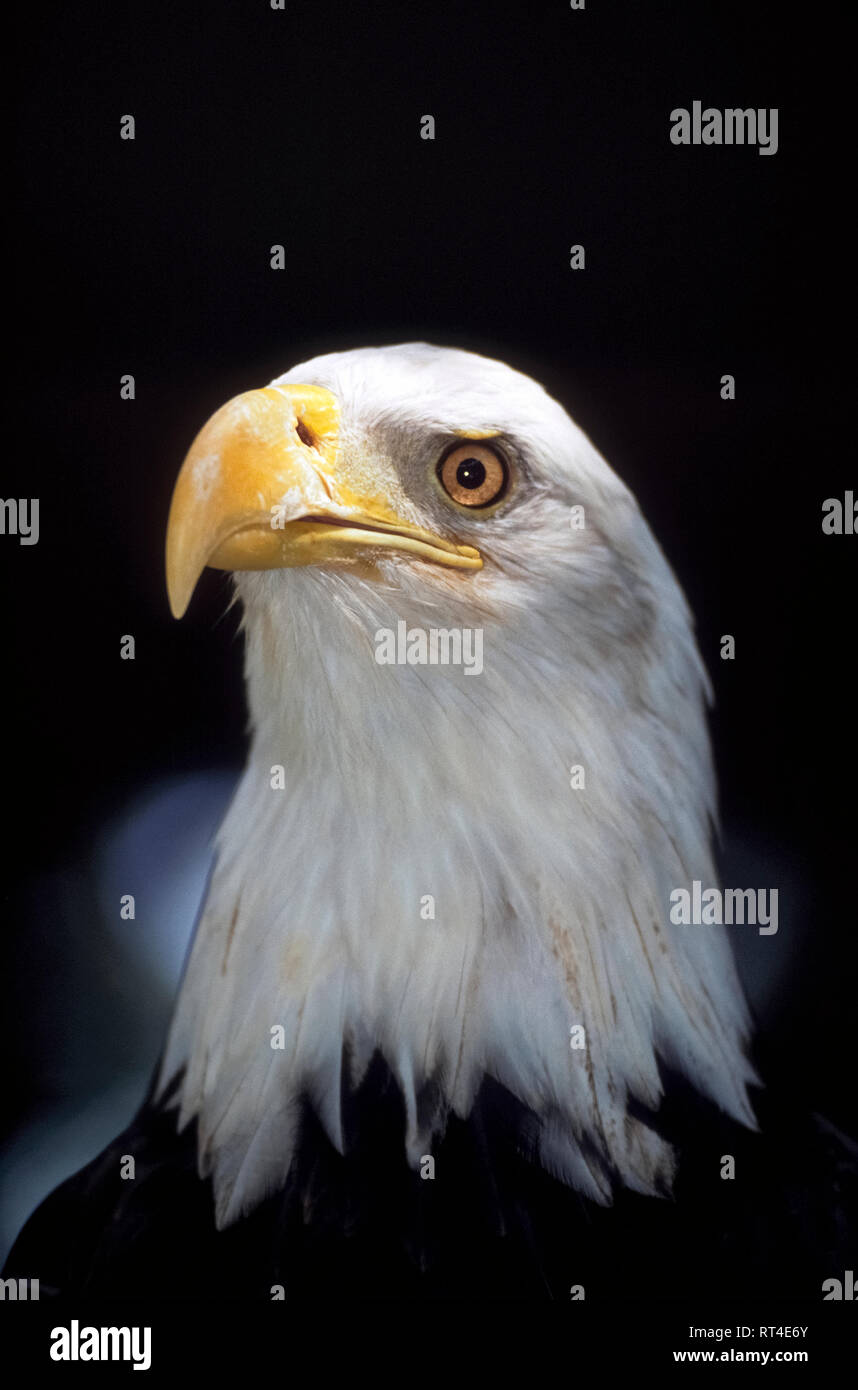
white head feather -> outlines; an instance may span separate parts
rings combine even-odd
[[[463,574],[408,555],[380,552],[372,578],[357,564],[239,574],[252,739],[246,771],[219,835],[217,862],[185,976],[161,1072],[162,1089],[182,1066],[180,1125],[198,1118],[201,1172],[213,1174],[219,1225],[233,1220],[285,1183],[303,1095],[309,1097],[334,1145],[343,1148],[340,1101],[344,1064],[354,1085],[378,1048],[402,1086],[407,1112],[406,1155],[416,1165],[451,1112],[467,1116],[484,1075],[495,1078],[531,1110],[534,1158],[597,1201],[608,1201],[615,1179],[646,1193],[665,1189],[672,1174],[672,1153],[652,1129],[628,1115],[629,1097],[658,1108],[662,1057],[736,1118],[754,1124],[745,1088],[756,1077],[743,1052],[749,1021],[723,928],[671,926],[668,893],[696,878],[715,883],[710,842],[715,793],[704,707],[707,684],[684,598],[633,498],[562,408],[533,381],[498,362],[463,352],[413,344],[321,356],[276,379],[327,386],[341,402],[343,443],[385,487],[399,514],[482,553],[484,569]],[[500,430],[522,476],[507,505],[486,519],[461,515],[430,484],[435,461],[454,431]],[[470,678],[460,666],[376,665],[373,636],[401,619],[411,627],[483,628],[484,671]],[[286,791],[271,790],[271,767],[286,767]],[[585,1026],[586,1049],[570,1048],[570,1028]],[[435,920],[422,920],[419,906],[427,894],[435,898]],[[586,789],[570,788],[572,764],[585,768]],[[573,505],[584,506],[586,528],[569,528]],[[275,1024],[286,1030],[282,1051],[269,1045]]]

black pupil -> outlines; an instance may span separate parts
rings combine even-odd
[[[486,470],[484,464],[476,458],[469,458],[464,460],[457,466],[456,476],[457,482],[461,487],[471,490],[481,487],[486,479]]]

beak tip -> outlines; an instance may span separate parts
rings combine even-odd
[[[187,610],[198,580],[205,565],[205,558],[195,552],[192,544],[189,555],[185,531],[178,523],[172,508],[168,524],[165,552],[165,570],[166,588],[170,610],[174,619],[181,619]]]
[[[169,605],[172,616],[177,620],[182,618],[186,612],[189,605],[193,590],[193,585],[190,589],[168,570],[166,585]]]

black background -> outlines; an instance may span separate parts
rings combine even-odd
[[[713,720],[726,837],[753,886],[781,886],[782,931],[757,950],[755,970],[774,972],[757,1045],[762,1070],[847,1131],[854,1131],[854,689],[851,685],[853,537],[821,534],[822,501],[855,484],[841,336],[847,258],[841,187],[847,176],[843,10],[725,2],[542,4],[351,4],[218,0],[151,5],[84,2],[35,6],[21,27],[18,161],[5,299],[12,309],[2,496],[41,498],[41,541],[31,548],[0,536],[5,585],[3,977],[7,1023],[4,1130],[9,1134],[55,1095],[52,1050],[67,1045],[67,981],[50,951],[56,936],[74,951],[74,923],[39,911],[44,877],[87,862],[95,833],[142,785],[167,774],[240,763],[245,743],[240,643],[226,576],[207,572],[181,625],[168,615],[162,546],[172,484],[192,435],[220,403],[320,351],[419,339],[483,350],[537,376],[566,406],[635,493],[689,596],[718,701]],[[779,151],[671,145],[668,113],[697,99],[706,105],[780,108]],[[111,1055],[109,1010],[91,1086],[125,1060]],[[719,660],[720,634],[736,635],[736,661]],[[136,375],[137,400],[119,400],[120,375]],[[136,661],[119,660],[121,634],[135,634]],[[586,246],[586,271],[569,270],[571,244]],[[736,375],[736,401],[720,400],[722,374]],[[285,245],[286,270],[269,269],[271,244]],[[124,113],[137,121],[135,142],[118,138]],[[419,138],[424,113],[436,118],[435,141]],[[118,1008],[136,984],[115,979]]]

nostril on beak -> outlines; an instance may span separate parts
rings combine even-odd
[[[304,420],[298,418],[295,428],[297,436],[306,447],[313,450],[321,458],[319,447],[319,441],[317,436]],[[314,460],[312,465],[329,499],[333,501],[333,495],[329,481],[325,473]]]

